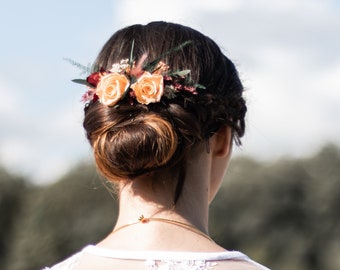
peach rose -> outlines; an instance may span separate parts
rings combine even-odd
[[[130,84],[128,79],[124,75],[116,73],[110,73],[101,77],[101,78],[97,86],[96,93],[98,96],[100,101],[103,105],[112,106],[113,106],[120,100],[124,93],[128,88]]]
[[[152,74],[148,72],[144,72],[142,76],[137,80],[137,82],[132,85],[131,86],[138,102],[144,104],[159,102],[163,94],[164,89],[163,86],[163,76],[158,74]]]

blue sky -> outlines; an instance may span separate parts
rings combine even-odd
[[[235,149],[236,154],[244,154],[265,160],[275,159],[284,156],[305,156],[313,153],[328,141],[340,144],[340,124],[338,118],[340,114],[340,9],[338,1],[300,0],[275,1],[265,0],[196,0],[181,1],[147,0],[95,1],[65,0],[51,1],[34,0],[30,1],[8,1],[2,4],[0,22],[1,41],[0,60],[0,92],[1,96],[0,115],[0,163],[12,172],[26,175],[38,183],[50,182],[61,176],[72,166],[81,160],[91,159],[91,152],[82,129],[82,115],[83,105],[79,100],[85,89],[79,85],[72,84],[70,80],[79,76],[79,71],[62,59],[68,57],[85,64],[92,62],[103,44],[117,29],[132,23],[145,23],[151,20],[168,20],[192,26],[215,39],[229,57],[236,63],[245,86],[249,110],[247,119],[248,131],[241,149]]]

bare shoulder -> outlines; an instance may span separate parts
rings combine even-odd
[[[255,265],[249,262],[241,261],[222,261],[218,263],[214,269],[219,270],[263,270],[266,269],[256,265]]]

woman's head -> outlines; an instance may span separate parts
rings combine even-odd
[[[121,98],[115,106],[107,106],[94,99],[85,108],[84,126],[89,140],[94,150],[97,165],[101,173],[109,179],[114,180],[125,178],[133,179],[146,173],[161,171],[170,168],[177,172],[178,184],[185,175],[185,160],[188,153],[196,144],[208,139],[221,127],[225,125],[230,126],[234,138],[238,144],[244,133],[246,106],[242,96],[243,88],[234,65],[221,51],[216,43],[196,30],[177,24],[162,22],[153,22],[146,25],[133,25],[117,31],[106,43],[97,57],[95,64],[100,70],[110,70],[114,64],[130,58],[132,53],[137,64],[142,58],[144,63],[158,59],[165,63],[169,69],[173,71],[190,70],[190,81],[197,85],[205,86],[196,88],[195,92],[185,91],[170,97],[163,95],[157,101],[147,104],[139,102],[132,102],[129,97]],[[177,47],[189,41],[186,46]],[[178,49],[172,52],[174,48]]]

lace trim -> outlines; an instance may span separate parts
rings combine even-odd
[[[145,261],[145,265],[146,265],[148,270],[211,270],[218,264],[214,262],[207,262],[203,260],[199,260],[193,261],[192,260],[188,261],[162,261],[149,260]]]
[[[202,253],[204,254],[186,252],[182,253],[172,252],[129,252],[128,257],[126,252],[120,251],[116,251],[114,252],[108,249],[100,248],[91,245],[86,247],[80,252],[57,264],[50,268],[48,267],[43,268],[42,270],[71,270],[79,264],[80,257],[84,254],[84,252],[103,257],[119,259],[143,260],[147,270],[213,270],[218,263],[215,261],[226,260],[230,260],[245,261],[257,266],[261,269],[266,270],[270,270],[270,269],[252,260],[242,253],[235,251],[229,252],[207,253]]]

